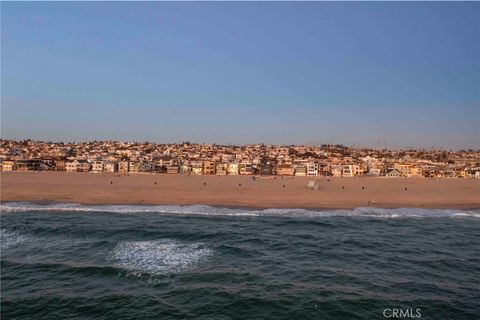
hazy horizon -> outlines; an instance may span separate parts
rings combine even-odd
[[[1,135],[3,139],[58,141],[114,140],[165,143],[193,142],[241,145],[261,143],[280,145],[344,144],[378,148],[405,148],[480,149],[480,3],[339,3],[307,2],[163,3],[159,2],[137,3],[90,2],[86,3],[10,3],[1,2]]]

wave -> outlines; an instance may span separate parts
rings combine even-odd
[[[173,215],[226,216],[239,216],[308,217],[312,218],[317,217],[361,217],[384,218],[406,218],[449,217],[467,217],[480,218],[480,209],[471,210],[449,209],[402,208],[391,209],[370,207],[362,207],[349,210],[344,209],[326,210],[290,209],[286,208],[282,209],[245,209],[221,207],[213,207],[205,205],[154,205],[150,206],[146,205],[85,205],[74,203],[37,204],[26,202],[9,202],[0,205],[0,209],[1,213],[20,212],[42,211],[51,212],[103,212],[123,214],[146,213],[155,213]]]
[[[4,229],[0,229],[0,240],[1,248],[2,250],[7,249],[11,247],[13,247],[26,241],[27,237],[15,231],[11,231]]]
[[[152,274],[163,274],[179,272],[192,267],[201,260],[211,255],[213,251],[199,243],[189,244],[182,243],[175,240],[167,239],[162,240],[140,241],[127,241],[118,243],[113,250],[109,259],[114,262],[116,266],[130,270],[135,274],[147,273]]]
[[[29,264],[42,265],[49,267],[60,266],[72,269],[80,269],[84,271],[97,268],[103,272],[118,273],[118,267],[134,275],[151,274],[158,275],[179,272],[193,267],[201,260],[213,254],[213,250],[200,243],[186,243],[171,239],[163,239],[143,241],[123,241],[118,243],[104,258],[107,265],[92,264],[92,262],[72,261],[65,262],[63,255],[58,252],[73,252],[76,245],[90,242],[90,240],[79,240],[37,237],[15,231],[0,229],[0,235],[2,254],[18,249],[29,256]],[[50,256],[47,260],[43,259],[44,255]],[[26,264],[23,262],[16,262],[12,260],[12,263]],[[92,254],[87,260],[96,256]]]

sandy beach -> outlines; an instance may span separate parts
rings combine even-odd
[[[1,177],[1,201],[62,202],[70,202],[86,204],[166,204],[184,205],[201,204],[215,206],[230,206],[264,208],[350,208],[372,206],[391,208],[403,207],[450,208],[480,208],[480,180],[468,179],[381,178],[366,177],[358,178],[317,178],[318,190],[307,190],[307,182],[312,178],[304,177],[257,177],[255,182],[251,176],[210,176],[143,174],[132,174],[128,175],[54,172],[2,172]]]

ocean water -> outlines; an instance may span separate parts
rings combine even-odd
[[[352,210],[320,210],[280,209],[258,210],[219,208],[204,206],[87,206],[76,204],[57,204],[3,203],[1,209],[1,319],[399,319],[478,319],[480,315],[480,210],[379,209],[363,208]]]

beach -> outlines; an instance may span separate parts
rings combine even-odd
[[[139,174],[121,175],[117,173],[102,174],[54,172],[1,172],[1,202],[23,201],[48,203],[53,202],[63,202],[87,204],[93,205],[98,204],[189,205],[197,204],[215,206],[258,208],[314,208],[347,209],[370,206],[386,208],[410,207],[467,209],[480,207],[480,180],[474,179],[385,178],[381,177],[340,178],[324,177],[319,178],[303,177],[257,176],[255,180],[250,176]],[[311,180],[317,180],[318,190],[307,189],[307,183]]]

